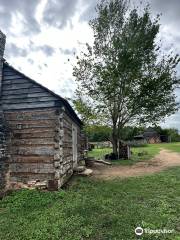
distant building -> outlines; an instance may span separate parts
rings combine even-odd
[[[157,133],[153,128],[149,127],[150,128],[147,128],[143,134],[144,137],[148,143],[152,144],[156,143],[160,143],[161,141],[160,134]]]
[[[145,140],[148,142],[146,143],[152,144],[164,142],[170,142],[170,137],[165,135],[161,135],[151,127],[150,127],[146,129],[143,134],[135,136],[134,137],[135,140]]]

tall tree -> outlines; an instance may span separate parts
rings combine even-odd
[[[150,8],[148,5],[140,13],[137,6],[131,10],[127,0],[104,0],[96,7],[97,17],[89,22],[94,34],[94,41],[93,46],[87,45],[87,50],[79,56],[73,74],[77,81],[79,91],[94,101],[95,108],[98,109],[99,117],[102,113],[106,116],[107,122],[112,125],[113,152],[117,154],[117,143],[120,136],[121,130],[126,124],[139,123],[155,123],[172,114],[179,108],[174,92],[175,88],[179,86],[180,82],[176,77],[176,66],[180,60],[178,55],[167,55],[162,53],[161,46],[157,43],[156,39],[159,32],[159,14],[155,19],[151,19]]]

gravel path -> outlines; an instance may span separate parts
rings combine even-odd
[[[163,149],[164,150],[161,150],[159,154],[155,156],[152,160],[141,162],[139,162],[134,165],[130,166],[110,166],[99,164],[94,164],[96,165],[92,168],[93,170],[93,177],[100,179],[111,179],[119,177],[122,178],[146,175],[162,171],[170,167],[176,166],[180,166],[180,154]]]

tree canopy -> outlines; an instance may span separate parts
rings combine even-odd
[[[112,128],[113,150],[116,153],[118,138],[121,138],[121,131],[125,125],[148,123],[156,123],[168,116],[176,112],[179,107],[174,91],[180,85],[180,81],[176,76],[176,67],[180,60],[178,55],[162,53],[161,45],[156,41],[160,26],[159,21],[159,15],[153,19],[151,16],[151,11],[149,5],[140,12],[138,7],[131,8],[127,1],[123,0],[104,0],[96,7],[97,17],[89,22],[94,34],[94,41],[93,46],[87,45],[87,51],[83,53],[79,57],[73,73],[78,84],[78,91],[94,102],[93,106],[99,116],[103,115],[107,122]]]

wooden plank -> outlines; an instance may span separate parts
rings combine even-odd
[[[19,94],[4,95],[2,98],[3,100],[10,99],[14,99],[18,98],[17,99],[32,98],[43,97],[47,97],[51,96],[49,93],[45,92],[40,91],[42,92],[32,93],[27,93],[19,95]]]
[[[11,80],[7,80],[3,81],[3,86],[15,84],[29,83],[29,81],[25,79],[19,78],[17,79]]]
[[[40,93],[38,92],[42,93],[43,91],[44,90],[40,87],[35,87],[33,88],[28,88],[16,90],[3,90],[2,92],[2,96],[4,96],[12,94],[17,95],[17,94],[21,95],[21,94],[36,93]]]
[[[10,172],[10,181],[15,182],[26,182],[34,180],[38,180],[37,179],[41,181],[45,181],[46,179],[46,181],[50,179],[54,179],[54,173],[34,173],[22,172],[24,173],[20,172]]]
[[[13,155],[11,159],[10,158],[9,162],[24,163],[39,163],[37,162],[46,163],[53,163],[54,159],[54,157],[52,156],[25,156],[17,155]]]
[[[25,139],[40,138],[54,138],[55,136],[55,131],[54,133],[52,132],[44,132],[40,131],[42,132],[30,133],[24,133],[18,134],[20,133],[14,134],[14,138],[21,139]]]
[[[3,78],[6,76],[12,76],[13,75],[14,77],[14,73],[13,72],[6,69],[3,69]]]
[[[54,147],[49,146],[45,146],[31,147],[33,146],[27,147],[18,147],[18,149],[15,145],[14,147],[12,146],[10,150],[10,151],[12,154],[28,156],[28,155],[35,156],[54,156],[55,153],[54,148]]]
[[[4,112],[5,116],[5,119],[7,119],[7,121],[15,120],[24,121],[46,120],[57,119],[56,112],[56,110],[54,109],[48,109],[46,110],[37,110],[29,111],[31,110],[26,111]]]
[[[54,133],[55,132],[55,128],[51,127],[49,128],[42,128],[44,129],[40,128],[34,128],[20,129],[12,129],[13,134],[17,134],[28,133],[37,133],[41,132],[45,133],[46,132],[50,132]]]
[[[23,79],[26,79],[24,77],[17,74],[13,74],[12,72],[8,72],[8,74],[6,73],[4,74],[3,79],[4,81],[9,80]]]
[[[69,153],[71,154],[66,153],[68,154],[63,154],[63,159],[67,159],[67,158],[72,160],[69,162],[73,162],[73,154]]]
[[[24,98],[16,99],[18,98],[14,99],[6,99],[2,98],[2,103],[5,104],[18,104],[23,102],[26,103],[24,102],[28,103],[41,102],[53,101],[57,99],[56,98],[52,96],[44,97],[30,98],[29,99],[27,95],[26,98],[22,99]]]
[[[56,105],[55,101],[46,101],[44,102],[28,103],[11,104],[3,104],[4,111],[5,110],[11,110],[26,109],[31,109],[45,107],[55,107]]]
[[[19,173],[17,172],[24,173],[54,173],[55,171],[53,164],[47,163],[23,163],[25,164],[17,163],[11,163],[10,166],[10,172]]]
[[[10,127],[10,128],[15,129],[19,129],[19,128],[23,129],[32,128],[43,128],[56,127],[58,123],[57,121],[53,119],[54,120],[37,120],[39,121],[32,120],[26,121],[28,120],[21,120],[9,121],[8,124]]]
[[[37,85],[30,83],[18,83],[14,84],[3,84],[2,89],[2,91],[17,90],[23,89],[36,88],[37,86]]]
[[[3,66],[3,75],[4,73],[3,77],[6,76],[10,75],[14,75],[15,74],[14,71],[13,71],[10,69],[4,68]]]
[[[28,139],[12,139],[12,141],[11,141],[13,146],[37,146],[46,145],[53,146],[54,148],[55,142],[53,138],[36,138],[38,139],[34,138],[30,138]]]

